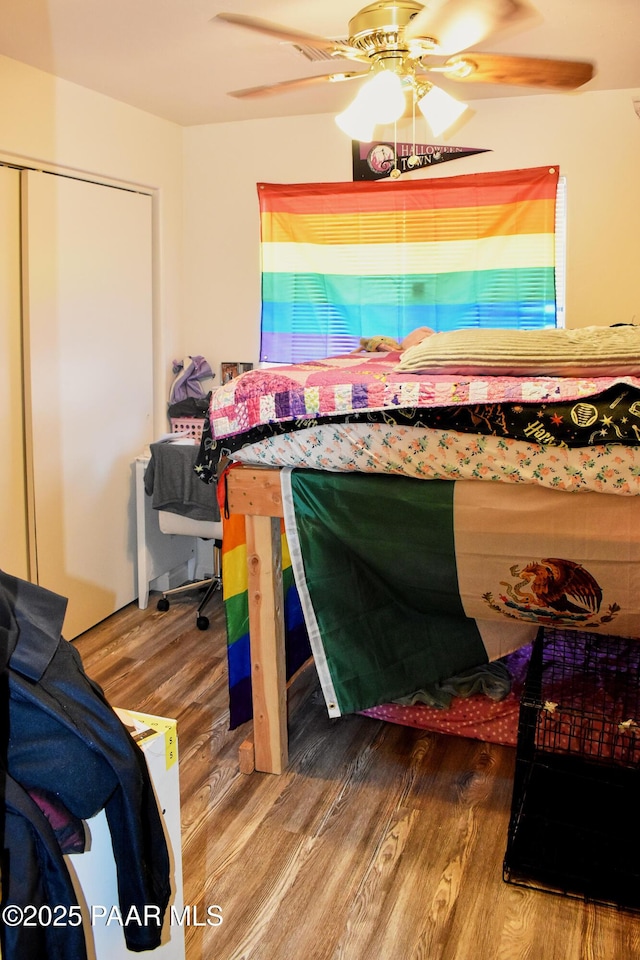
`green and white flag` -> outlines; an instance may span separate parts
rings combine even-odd
[[[407,696],[423,687],[502,656],[531,641],[540,624],[640,637],[640,498],[591,493],[569,493],[536,486],[519,486],[479,481],[414,480],[395,476],[282,470],[282,482],[286,532],[296,582],[319,676],[331,717]]]

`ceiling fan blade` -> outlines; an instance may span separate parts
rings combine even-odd
[[[405,37],[409,39],[428,38],[435,40],[438,46],[437,53],[444,55],[454,54],[477,44],[496,33],[522,26],[525,20],[534,19],[536,15],[531,7],[523,0],[426,0],[423,10],[419,11],[405,29]]]
[[[272,84],[252,87],[229,92],[229,95],[240,99],[258,98],[275,94],[284,93],[314,85],[325,83],[332,83],[361,78],[368,75],[368,71],[357,73],[344,73],[313,76],[278,82]]]
[[[362,56],[361,52],[345,43],[316,35],[294,30],[257,18],[240,14],[222,12],[211,18],[246,28],[272,37],[288,43],[311,47],[325,52],[331,55],[361,60]]]
[[[541,58],[534,58],[485,53],[472,52],[452,57],[439,70],[450,79],[475,82],[546,87],[558,89],[575,89],[590,80],[594,74],[593,64],[586,62]]]

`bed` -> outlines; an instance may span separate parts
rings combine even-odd
[[[196,470],[212,482],[226,463],[218,491],[230,534],[226,552],[245,565],[250,642],[244,648],[245,675],[235,686],[251,698],[256,769],[280,773],[287,765],[286,682],[305,658],[304,634],[308,636],[330,716],[356,711],[416,725],[408,710],[438,712],[428,702],[410,703],[417,690],[439,697],[443,681],[519,656],[517,667],[540,624],[631,637],[640,635],[640,499],[640,384],[636,328],[593,328],[582,333],[553,330],[550,351],[521,331],[515,344],[503,333],[498,342],[478,341],[470,352],[469,333],[431,338],[431,344],[406,351],[343,356],[292,366],[249,372],[214,391]],[[368,643],[377,628],[388,648],[371,654]],[[513,712],[502,725],[503,743],[513,736]],[[510,694],[513,709],[520,675],[517,670]],[[235,590],[235,572],[224,596]],[[378,673],[370,687],[361,678]]]

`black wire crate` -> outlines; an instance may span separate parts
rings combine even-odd
[[[609,766],[613,764],[637,768],[640,763],[640,640],[570,631],[543,629],[535,640],[521,702],[518,735],[518,758],[533,759],[541,754],[569,754]]]
[[[503,874],[505,881],[640,911],[640,831],[637,824],[640,799],[640,640],[545,629],[536,638],[521,703],[514,790]]]

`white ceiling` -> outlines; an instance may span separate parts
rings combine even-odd
[[[248,119],[333,112],[343,108],[356,94],[353,84],[330,84],[244,102],[228,96],[226,91],[355,67],[343,61],[308,62],[292,45],[211,19],[220,11],[253,15],[296,30],[336,38],[346,38],[348,21],[367,0],[216,0],[0,0],[0,53],[185,126]],[[486,41],[474,49],[513,54],[589,60],[596,64],[596,75],[582,90],[640,88],[640,0],[534,0],[540,22],[507,38]],[[469,101],[488,97],[523,96],[545,92],[534,88],[457,84],[446,88]]]

